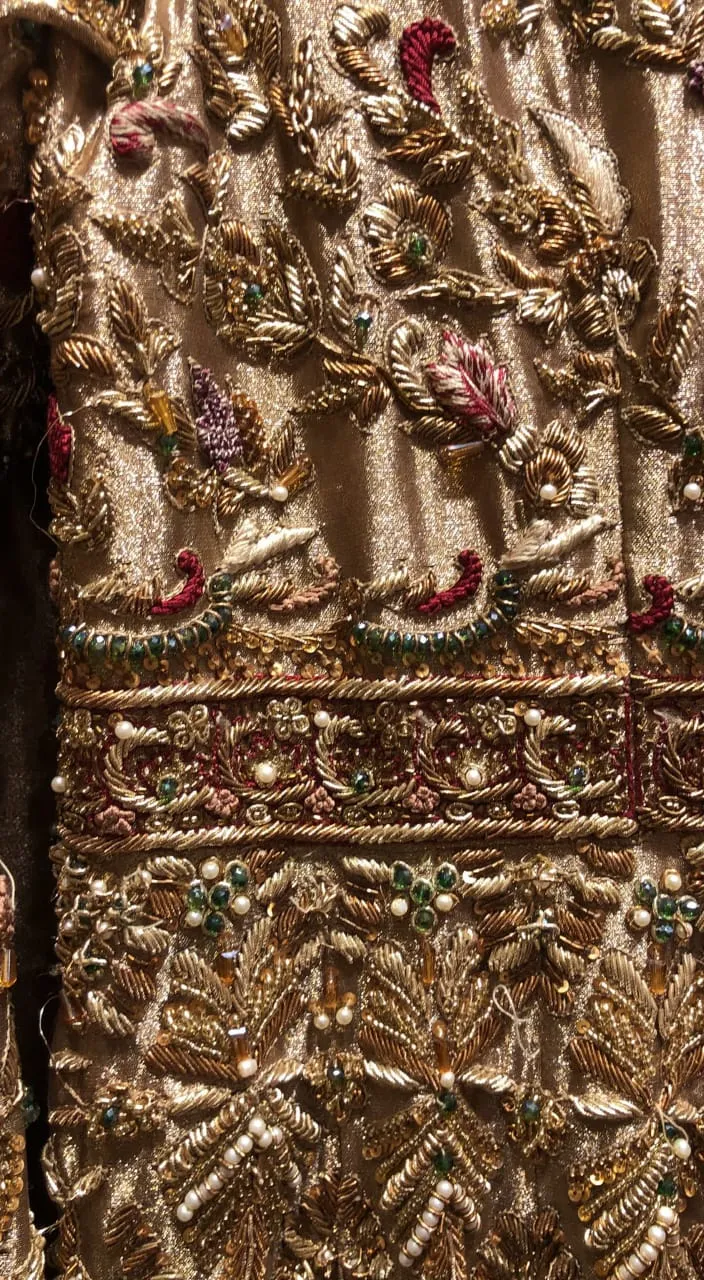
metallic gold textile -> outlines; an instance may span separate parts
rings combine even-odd
[[[48,424],[62,710],[58,733],[57,952],[64,979],[46,1179],[62,1213],[55,1258],[69,1280],[109,1277],[385,1277],[412,1268],[426,1280],[704,1275],[702,1215],[704,984],[698,956],[704,858],[702,570],[699,551],[704,484],[699,337],[704,11],[684,0],[641,0],[640,5],[489,3],[355,5],[209,0],[146,4],[2,2],[7,49],[32,48],[30,21],[51,27],[50,57],[23,97],[35,210],[33,298],[52,353]]]

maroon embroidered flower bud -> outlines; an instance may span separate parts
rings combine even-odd
[[[691,63],[687,70],[687,82],[689,88],[704,97],[704,62]]]

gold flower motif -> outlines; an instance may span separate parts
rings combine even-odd
[[[420,195],[411,185],[396,181],[384,189],[379,199],[369,206],[363,216],[370,268],[383,279],[395,283],[413,279],[430,272],[444,256],[451,234],[451,219],[445,208],[431,194]]]

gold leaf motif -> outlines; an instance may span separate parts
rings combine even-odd
[[[659,383],[671,389],[677,388],[692,357],[696,340],[699,335],[700,324],[696,298],[691,289],[680,278],[676,285],[670,302],[660,309],[649,345],[649,363],[654,376]]]
[[[673,442],[681,436],[683,429],[681,424],[673,420],[667,412],[652,405],[628,405],[621,408],[621,418],[630,430],[635,434],[649,443],[658,444],[665,444]]]

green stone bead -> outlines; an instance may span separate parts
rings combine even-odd
[[[206,932],[215,937],[219,935],[223,930],[225,926],[225,918],[217,912],[211,912],[205,918],[203,926]]]
[[[652,927],[652,934],[655,940],[659,943],[664,944],[672,940],[675,932],[675,928],[672,922],[665,920],[658,920]]]
[[[395,862],[392,867],[391,883],[393,888],[398,891],[408,891],[411,886],[413,878],[411,868],[406,864],[402,862]]]
[[[185,649],[194,647],[197,642],[197,634],[193,626],[188,626],[179,629],[178,633],[178,637],[181,647]]]
[[[369,624],[363,621],[359,621],[352,626],[351,633],[351,637],[355,644],[359,646],[365,643],[367,633],[369,628]]]
[[[413,926],[419,933],[424,934],[430,932],[434,927],[436,920],[435,912],[429,907],[421,907],[414,913],[413,920]]]
[[[433,885],[429,880],[420,878],[414,881],[411,888],[411,898],[416,905],[426,905],[431,902],[434,895]]]
[[[176,779],[172,777],[165,777],[160,780],[157,787],[157,791],[158,799],[163,803],[167,803],[174,799],[178,790],[178,784]]]
[[[431,654],[432,648],[430,636],[425,634],[421,634],[416,637],[416,650],[419,658],[424,659],[428,658]]]
[[[87,629],[80,629],[75,632],[72,641],[72,646],[75,652],[78,654],[82,653],[88,634]]]
[[[154,77],[154,69],[151,63],[144,62],[136,65],[133,69],[132,76],[134,91],[137,97],[142,97],[146,95]]]
[[[336,1062],[328,1066],[327,1077],[334,1090],[339,1091],[344,1088],[346,1082],[346,1078],[344,1069],[340,1063]]]
[[[530,1123],[534,1123],[539,1119],[541,1110],[540,1100],[533,1098],[525,1098],[521,1105],[521,1113],[524,1119]]]
[[[425,258],[428,252],[429,244],[427,237],[419,232],[415,232],[409,239],[406,252],[408,260],[415,264],[420,264]]]
[[[688,922],[692,922],[696,921],[701,913],[701,907],[697,900],[690,896],[686,896],[679,899],[677,905],[679,914],[682,919]]]
[[[409,656],[415,652],[416,642],[416,637],[411,633],[405,633],[402,638],[401,648],[404,655]]]
[[[702,453],[704,443],[701,436],[697,433],[688,433],[684,436],[683,443],[683,453],[685,457],[699,457]]]
[[[369,772],[363,769],[358,769],[352,772],[350,779],[350,784],[356,794],[363,794],[369,789],[371,782],[371,778]]]
[[[228,869],[227,873],[229,881],[234,888],[244,888],[248,885],[249,879],[249,874],[245,865],[239,862],[234,862]]]
[[[457,884],[458,874],[456,870],[451,864],[447,863],[438,868],[435,875],[435,883],[437,888],[443,891],[451,890]]]
[[[146,656],[147,652],[146,646],[143,641],[138,640],[133,642],[130,646],[128,653],[128,660],[133,667],[137,667],[142,665]]]
[[[458,1102],[457,1095],[451,1091],[447,1090],[441,1090],[438,1095],[438,1102],[442,1111],[449,1114],[454,1112],[457,1108]]]
[[[670,1175],[666,1175],[658,1182],[657,1189],[658,1195],[667,1198],[671,1198],[678,1194],[678,1186],[676,1180]]]
[[[207,893],[202,882],[195,882],[190,887],[187,896],[187,906],[193,910],[200,910],[206,905],[207,899]]]
[[[494,579],[495,582],[498,587],[504,587],[513,585],[514,581],[514,575],[508,570],[501,570],[495,574]]]
[[[112,1129],[117,1125],[120,1114],[120,1110],[119,1106],[112,1104],[105,1108],[101,1114],[101,1125],[106,1129]]]
[[[431,640],[432,648],[435,653],[442,653],[445,648],[447,638],[445,631],[440,631],[433,633]]]
[[[644,905],[651,906],[657,897],[657,887],[653,881],[647,878],[640,881],[635,890],[635,896],[638,902]]]
[[[395,655],[400,651],[401,641],[401,636],[399,632],[395,631],[390,631],[386,633],[384,640],[384,650],[391,655]]]
[[[669,639],[674,639],[680,634],[685,624],[682,618],[675,615],[665,620],[663,624],[663,634]]]
[[[94,661],[99,661],[105,657],[107,649],[107,640],[104,635],[99,634],[91,637],[87,647],[87,656]]]
[[[698,636],[697,629],[688,623],[682,630],[679,637],[679,643],[683,648],[688,650],[693,648],[697,645]]]
[[[159,658],[162,656],[164,648],[164,639],[162,635],[156,634],[149,637],[148,642],[149,651],[152,657]]]
[[[450,1151],[446,1149],[442,1149],[435,1155],[433,1163],[436,1172],[445,1175],[450,1173],[454,1166],[454,1157]]]
[[[175,433],[171,434],[164,433],[158,436],[157,442],[160,453],[165,457],[169,457],[176,451],[178,444],[178,437]]]
[[[211,634],[210,629],[203,620],[197,622],[196,627],[197,638],[199,644],[207,644],[211,639]]]
[[[228,906],[231,896],[231,891],[230,886],[224,883],[219,883],[214,886],[210,892],[210,905],[217,909],[222,909]]]
[[[263,300],[264,292],[262,285],[256,281],[252,281],[247,284],[244,291],[244,299],[247,306],[257,309]]]
[[[228,594],[232,590],[233,580],[232,576],[226,573],[217,573],[211,578],[209,584],[209,591],[212,596],[220,596]]]
[[[675,917],[677,910],[677,902],[671,895],[665,894],[659,894],[655,901],[655,910],[657,915],[665,919],[671,919]]]
[[[371,652],[380,652],[385,641],[386,634],[380,627],[371,627],[367,634],[367,646]]]

